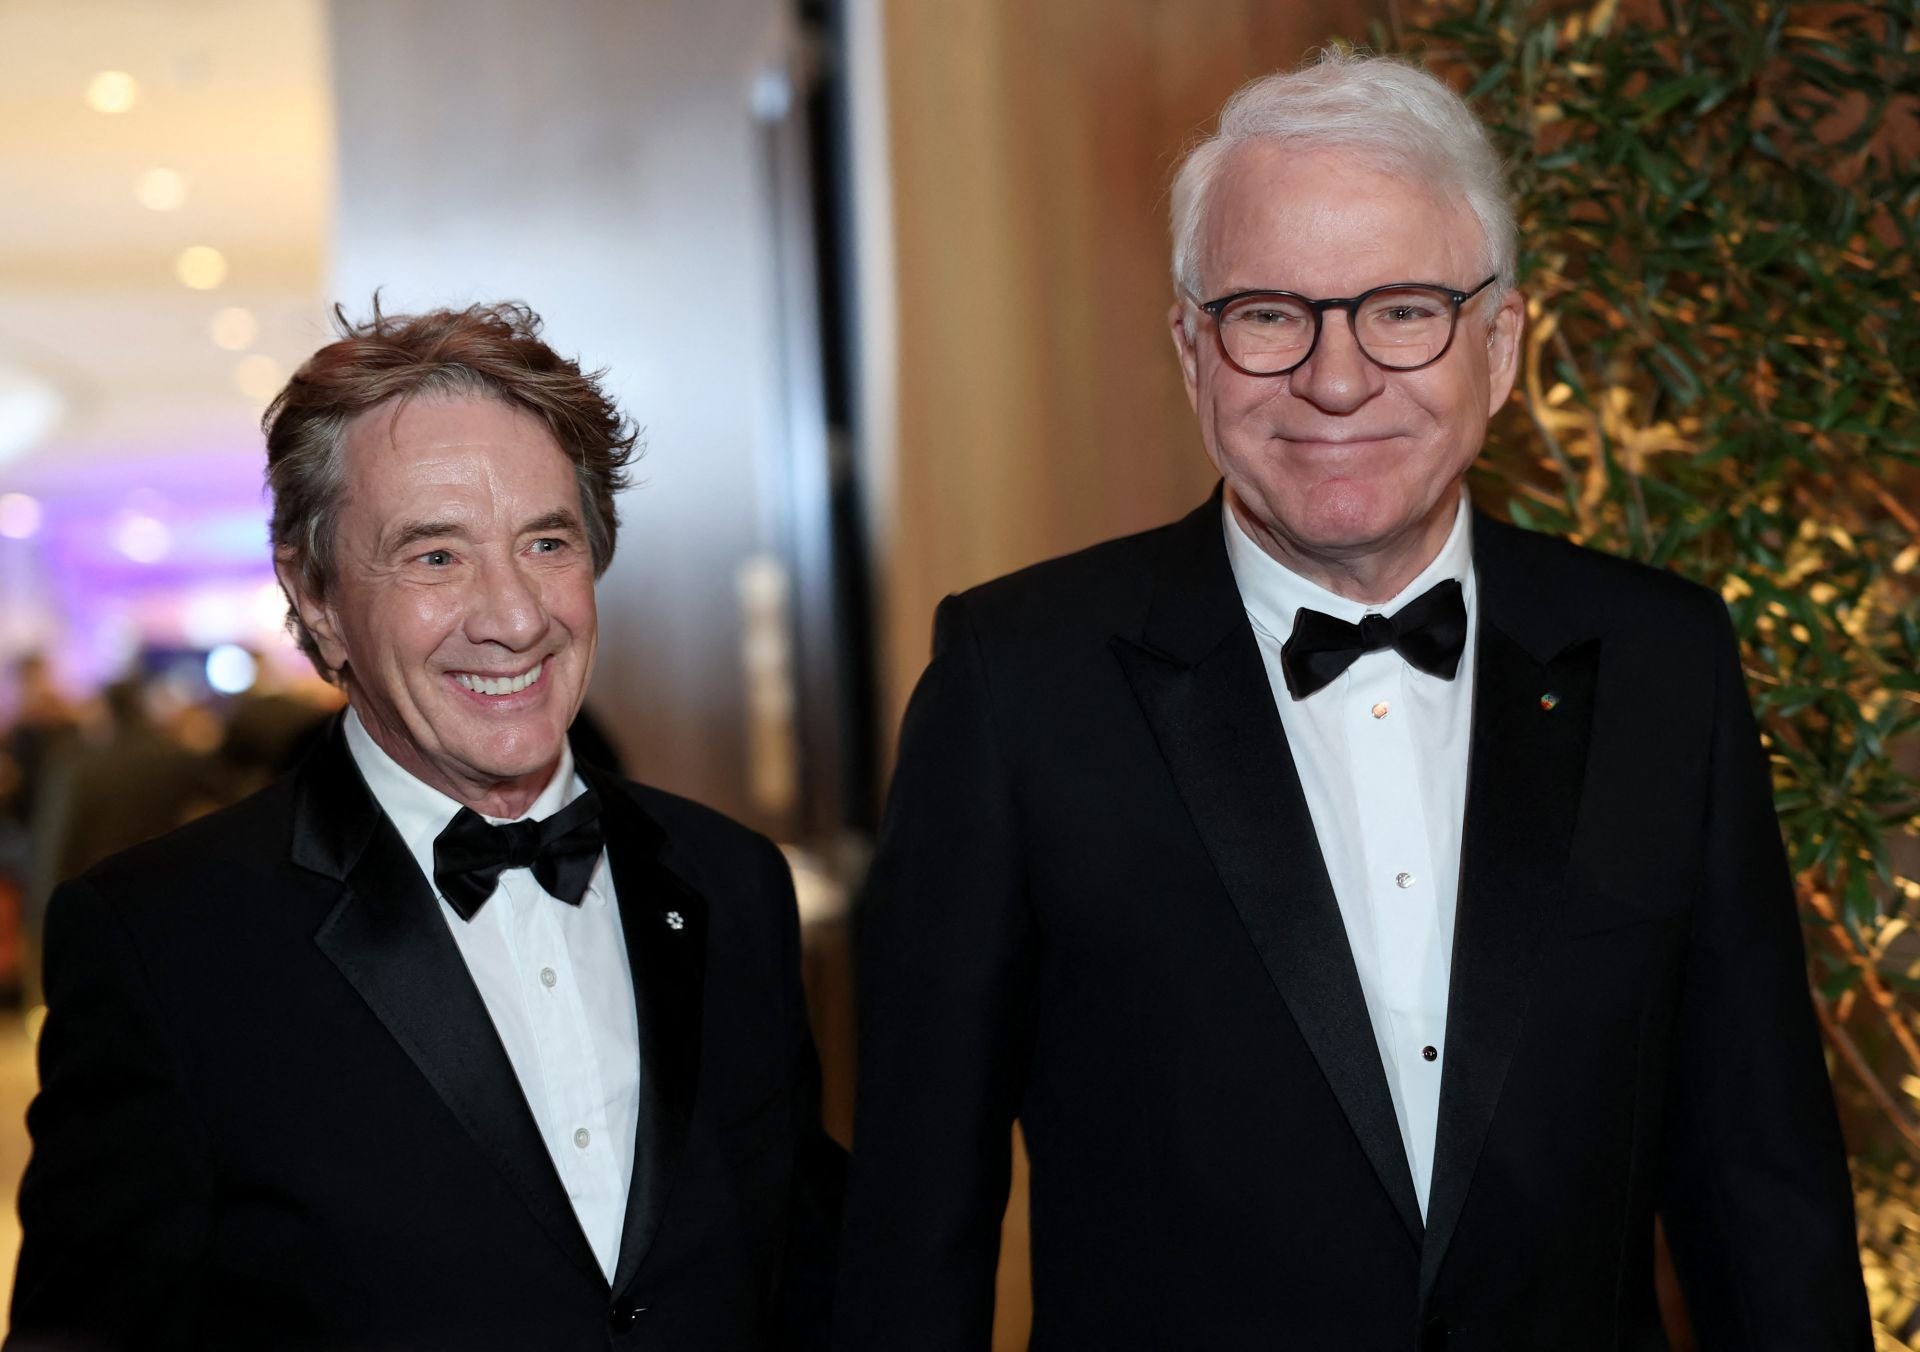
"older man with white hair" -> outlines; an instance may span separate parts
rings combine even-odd
[[[1431,76],[1391,60],[1337,54],[1244,88],[1182,167],[1173,193],[1174,344],[1220,491],[1184,521],[1030,569],[942,603],[930,666],[912,702],[875,870],[864,954],[861,1096],[835,1329],[844,1349],[985,1349],[1015,1119],[1031,1152],[1034,1348],[1649,1349],[1666,1346],[1653,1283],[1656,1217],[1664,1220],[1702,1347],[1806,1351],[1870,1347],[1844,1157],[1809,1001],[1792,893],[1731,626],[1717,596],[1675,578],[1498,523],[1472,510],[1462,482],[1515,378],[1525,306],[1515,290],[1515,227],[1499,160],[1466,105]]]

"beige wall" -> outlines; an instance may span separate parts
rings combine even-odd
[[[874,507],[885,723],[890,735],[927,654],[931,612],[941,596],[1023,565],[1177,516],[1201,500],[1213,481],[1188,409],[1164,323],[1168,302],[1165,190],[1183,147],[1209,126],[1221,102],[1246,79],[1290,65],[1334,35],[1360,39],[1381,5],[1362,0],[1044,0],[885,0],[882,11],[898,337],[894,440]]]

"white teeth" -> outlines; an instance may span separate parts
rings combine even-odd
[[[544,661],[523,674],[514,677],[490,678],[464,673],[457,673],[454,678],[464,688],[476,693],[492,696],[501,696],[516,693],[525,689],[538,681],[544,668]]]

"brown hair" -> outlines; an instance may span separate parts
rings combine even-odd
[[[614,497],[629,484],[626,468],[634,456],[639,433],[600,386],[605,370],[583,373],[578,362],[561,357],[539,337],[543,322],[528,306],[514,301],[404,315],[383,315],[376,295],[369,320],[355,324],[339,305],[333,310],[341,337],[309,357],[265,411],[267,482],[272,498],[270,537],[277,561],[291,565],[310,594],[324,597],[332,581],[335,520],[344,484],[342,449],[351,420],[390,401],[425,394],[491,396],[541,419],[574,467],[595,575],[603,573],[614,554],[618,523]],[[290,603],[287,625],[317,670],[332,679],[313,636]]]

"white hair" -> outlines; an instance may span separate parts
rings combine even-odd
[[[1427,71],[1395,59],[1330,48],[1296,71],[1272,74],[1245,85],[1222,107],[1217,132],[1193,146],[1180,166],[1171,189],[1172,273],[1177,291],[1200,301],[1199,251],[1208,203],[1233,150],[1252,140],[1306,147],[1337,147],[1361,155],[1383,170],[1411,175],[1443,199],[1464,202],[1479,223],[1484,237],[1486,268],[1497,276],[1496,290],[1502,293],[1514,283],[1518,233],[1504,167],[1480,122],[1458,95]]]

